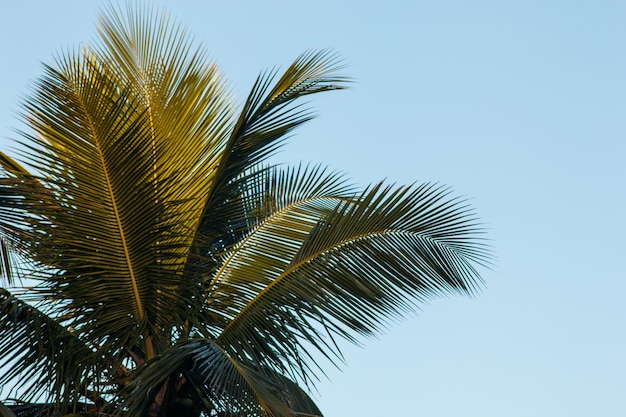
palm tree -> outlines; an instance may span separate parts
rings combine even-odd
[[[61,55],[44,73],[24,107],[24,119],[30,129],[23,133],[18,158],[0,153],[0,210],[1,252],[5,287],[0,289],[0,382],[20,398],[0,405],[0,415],[96,415],[119,414],[130,416],[309,416],[322,414],[306,393],[323,373],[318,363],[321,356],[336,364],[342,360],[336,338],[354,342],[374,333],[421,302],[446,293],[473,294],[481,281],[475,268],[489,260],[488,251],[479,238],[480,228],[470,207],[437,184],[402,186],[379,183],[360,190],[342,175],[317,165],[285,167],[268,164],[269,158],[294,129],[314,116],[300,104],[301,96],[344,88],[349,80],[338,74],[340,63],[330,51],[309,51],[297,58],[281,76],[277,71],[262,72],[242,106],[235,105],[216,66],[207,62],[205,50],[190,41],[184,29],[160,11],[128,6],[124,11],[110,6],[101,18],[95,43]]]

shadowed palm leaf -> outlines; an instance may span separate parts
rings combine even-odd
[[[23,110],[29,130],[22,133],[21,152],[16,159],[0,152],[0,272],[8,289],[0,289],[0,364],[13,366],[0,380],[0,384],[18,384],[15,392],[23,400],[40,404],[5,403],[21,415],[44,413],[121,414],[131,416],[309,416],[322,414],[296,380],[311,385],[323,372],[316,358],[324,356],[334,363],[342,358],[334,338],[358,342],[361,336],[374,334],[424,301],[442,294],[473,294],[482,282],[475,268],[490,259],[474,215],[465,202],[452,197],[448,189],[431,183],[406,187],[380,183],[360,191],[342,175],[319,166],[284,168],[268,165],[268,160],[294,129],[314,116],[299,100],[310,94],[344,88],[348,80],[339,74],[338,57],[327,51],[309,51],[297,58],[285,72],[271,71],[261,74],[240,109],[236,108],[215,65],[207,62],[205,51],[188,39],[185,30],[160,11],[128,6],[125,11],[110,7],[100,21],[96,42],[62,55],[45,70]],[[14,288],[17,269],[27,274],[28,288]]]

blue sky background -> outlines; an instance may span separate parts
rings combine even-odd
[[[326,417],[425,416],[431,417],[626,416],[625,261],[626,137],[626,1],[505,1],[333,1],[301,2],[284,1],[242,2],[173,0],[160,2],[206,46],[243,99],[260,69],[287,64],[306,48],[333,47],[350,66],[344,71],[357,80],[352,89],[314,98],[321,117],[299,130],[277,159],[286,162],[315,161],[344,171],[362,185],[384,178],[394,182],[437,181],[453,186],[458,194],[468,196],[489,229],[498,260],[493,270],[484,272],[486,290],[476,299],[453,298],[437,300],[374,340],[366,340],[363,348],[345,346],[347,365],[341,372],[328,367],[330,381],[321,380],[315,397]],[[50,63],[54,54],[93,38],[101,1],[0,1],[0,147],[5,151],[19,124],[15,115],[30,83],[42,73],[41,61]]]

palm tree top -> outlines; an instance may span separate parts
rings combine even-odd
[[[206,51],[192,41],[185,29],[160,10],[128,3],[125,9],[110,5],[99,21],[96,41],[60,55],[54,64],[47,66],[22,110],[28,129],[20,137],[21,153],[14,157],[0,152],[0,253],[3,276],[12,277],[20,270],[34,286],[17,294],[13,279],[0,292],[0,364],[14,364],[0,380],[0,384],[16,384],[22,401],[41,403],[27,410],[66,413],[116,413],[131,416],[204,415],[322,415],[300,384],[311,387],[322,374],[320,355],[335,364],[342,359],[336,337],[354,342],[379,331],[417,305],[441,294],[475,294],[482,282],[477,268],[490,262],[490,251],[481,238],[483,230],[469,205],[438,184],[391,185],[383,182],[360,189],[339,173],[319,165],[275,166],[271,158],[293,130],[314,116],[301,97],[347,87],[338,55],[328,50],[303,52],[283,73],[276,70],[261,72],[247,98],[238,106],[216,65],[208,61]]]

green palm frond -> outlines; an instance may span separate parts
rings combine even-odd
[[[162,335],[160,323],[183,323],[187,305],[180,305],[178,292],[194,292],[197,286],[180,278],[193,238],[193,231],[224,140],[229,111],[224,89],[215,68],[203,64],[201,51],[190,57],[189,46],[183,35],[164,38],[168,25],[164,18],[156,22],[163,31],[137,31],[134,14],[125,22],[116,20],[120,16],[113,14],[101,22],[102,44],[99,49],[84,48],[81,53],[60,57],[58,70],[49,66],[34,95],[25,107],[36,134],[28,137],[29,163],[52,194],[56,206],[47,210],[36,205],[28,206],[42,232],[37,259],[61,272],[46,285],[46,291],[70,301],[67,307],[94,338],[116,340],[123,343],[134,338],[148,356],[154,355],[145,337],[137,340],[137,334],[151,334],[154,342],[166,348],[171,342],[168,335]],[[146,57],[166,54],[154,73],[148,72]],[[100,306],[110,303],[124,307],[105,313]]]
[[[271,284],[275,277],[284,267],[284,263],[296,255],[300,244],[325,216],[329,215],[343,203],[353,201],[355,194],[355,188],[348,184],[343,176],[334,172],[330,172],[318,166],[280,170],[276,168],[264,172],[263,180],[258,182],[254,187],[247,187],[248,216],[256,220],[251,224],[246,237],[240,240],[235,248],[221,260],[219,269],[210,276],[208,307],[211,313],[211,322],[218,326],[217,333],[221,332],[230,322],[258,293]],[[283,357],[277,357],[267,352],[257,352],[258,355],[265,355],[264,360],[254,355],[249,356],[256,362],[272,360],[276,369],[283,369]],[[292,341],[284,340],[288,345]]]
[[[343,202],[351,200],[355,193],[355,188],[346,183],[345,178],[337,173],[328,171],[319,166],[301,167],[281,169],[275,168],[264,170],[247,181],[240,198],[247,223],[241,227],[244,237],[237,242],[237,246],[224,257],[219,268],[210,278],[210,293],[220,283],[233,283],[228,279],[230,270],[246,260],[240,256],[247,253],[242,248],[260,246],[278,251],[275,255],[285,257],[290,255],[279,253],[283,251],[292,252],[298,248],[289,245],[290,235],[294,234],[296,240],[305,238],[323,216],[333,210]],[[265,234],[261,232],[268,228],[274,230],[275,241],[263,241]],[[253,273],[247,277],[249,282],[254,283],[262,279]],[[245,279],[242,275],[237,279]],[[219,311],[225,310],[220,306]]]
[[[102,62],[109,63],[116,83],[129,88],[139,110],[146,113],[153,145],[160,148],[153,154],[155,164],[164,178],[174,177],[170,199],[189,204],[177,209],[177,215],[192,218],[190,227],[194,226],[202,203],[210,184],[215,182],[215,174],[233,123],[234,115],[227,89],[215,65],[206,63],[206,50],[195,46],[183,28],[174,22],[163,12],[145,7],[135,8],[129,4],[124,14],[112,6],[101,19],[99,29],[100,38],[97,42],[95,52]]]
[[[304,373],[301,377],[307,378],[308,368],[302,368],[301,362],[309,362],[311,356],[306,347],[311,344],[326,355],[331,351],[340,356],[328,334],[336,334],[355,342],[355,335],[368,335],[386,326],[389,320],[411,311],[414,301],[422,302],[442,293],[474,293],[481,282],[472,262],[488,260],[488,249],[475,239],[480,230],[472,213],[462,201],[449,198],[445,189],[427,184],[417,187],[384,187],[381,183],[353,201],[340,204],[335,211],[310,227],[306,234],[287,234],[270,225],[259,228],[254,235],[259,243],[242,246],[236,256],[245,262],[231,264],[228,278],[223,280],[226,293],[231,285],[237,287],[235,302],[230,307],[231,317],[216,341],[240,357],[250,357],[269,366],[276,366],[288,361],[291,371]],[[280,244],[280,252],[272,242],[290,240]]]
[[[155,185],[151,180],[153,173],[152,151],[144,145],[150,140],[145,118],[92,59],[84,55],[76,59],[67,58],[59,71],[48,67],[46,76],[39,84],[38,93],[27,105],[33,127],[38,133],[29,164],[44,176],[39,181],[46,183],[57,205],[48,207],[32,206],[39,225],[43,224],[39,240],[45,253],[37,253],[40,260],[60,271],[50,283],[53,295],[69,301],[68,311],[98,311],[103,302],[116,302],[127,307],[125,311],[117,311],[117,330],[142,328],[147,325],[152,292],[147,279],[147,266],[154,262],[154,247],[157,237],[153,231],[159,227],[155,220],[163,217],[163,209],[155,203]],[[109,327],[99,330],[97,317],[93,314],[82,322],[103,338],[111,334]],[[130,336],[121,334],[123,340]]]

